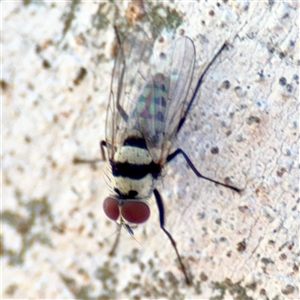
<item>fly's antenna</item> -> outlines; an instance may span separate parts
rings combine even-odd
[[[140,245],[142,244],[134,237],[134,233],[130,226],[127,224],[123,224],[126,229],[134,240]]]

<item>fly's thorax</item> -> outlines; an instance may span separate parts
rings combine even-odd
[[[154,188],[154,184],[155,180],[151,174],[147,174],[144,178],[140,179],[134,179],[126,177],[120,176],[116,177],[115,175],[113,178],[113,187],[115,192],[119,195],[123,197],[127,197],[127,195],[134,195],[135,200],[136,199],[142,199],[149,198],[151,195]]]
[[[143,199],[148,198],[151,196],[154,186],[156,178],[160,175],[160,166],[154,163],[143,139],[129,138],[125,140],[124,145],[118,148],[114,155],[114,159],[111,163],[112,171],[112,182],[114,191],[123,199]]]
[[[116,152],[114,156],[114,160],[115,162],[124,163],[126,162],[131,164],[135,164],[144,165],[149,164],[153,161],[147,149],[139,148],[140,147],[126,146],[121,146]]]

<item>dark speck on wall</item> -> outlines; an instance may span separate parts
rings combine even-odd
[[[211,153],[214,154],[218,154],[219,152],[219,151],[218,147],[215,147],[211,148]]]
[[[291,84],[287,84],[286,87],[286,88],[288,92],[292,92],[293,88]]]
[[[230,85],[230,82],[227,80],[226,80],[222,83],[222,87],[226,89],[229,89]]]
[[[279,55],[280,58],[282,59],[286,56],[284,52],[280,52]]]
[[[281,77],[279,80],[279,82],[282,86],[286,85],[287,81],[285,77]]]

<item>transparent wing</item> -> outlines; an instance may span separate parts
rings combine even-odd
[[[166,140],[172,141],[178,130],[178,126],[181,119],[184,116],[190,100],[188,96],[191,88],[191,84],[193,76],[195,63],[195,48],[192,40],[187,37],[183,37],[176,41],[174,47],[170,72],[170,84],[168,96],[169,101],[168,103],[166,120],[165,127]]]
[[[125,139],[130,136],[138,136],[144,138],[149,152],[154,162],[164,164],[169,153],[174,138],[178,130],[178,126],[188,107],[188,95],[194,70],[195,50],[193,43],[188,37],[181,37],[172,44],[166,54],[160,52],[153,53],[154,42],[142,32],[137,32],[135,36],[129,36],[121,44],[116,58],[112,77],[110,98],[107,112],[106,129],[106,140],[110,160],[114,158],[114,153],[118,146],[122,146]]]
[[[136,35],[129,35],[125,40],[120,43],[115,61],[111,83],[111,89],[107,111],[106,126],[106,141],[109,158],[113,159],[117,147],[122,145],[125,138],[130,134],[132,134],[133,127],[131,117],[132,119],[132,113],[136,105],[136,99],[145,84],[146,80],[149,76],[150,72],[149,59],[152,54],[153,44],[153,40],[149,39],[144,32],[137,32]]]
[[[154,162],[164,164],[169,153],[180,122],[188,107],[189,99],[188,97],[194,70],[195,56],[195,50],[193,42],[188,37],[182,37],[173,43],[165,56],[160,54],[155,59],[155,64],[151,66],[151,78],[144,87],[138,99],[133,120],[137,120],[136,127],[142,133],[145,138],[148,150]]]

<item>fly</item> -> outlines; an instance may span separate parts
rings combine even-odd
[[[202,82],[205,74],[221,52],[226,48],[225,43],[205,69],[199,80],[190,100],[188,100],[193,76],[195,61],[195,48],[191,39],[187,37],[181,37],[174,42],[166,54],[161,53],[156,57],[153,51],[153,43],[145,34],[139,33],[134,37],[129,35],[122,43],[116,29],[119,46],[112,74],[111,89],[107,111],[106,128],[106,139],[100,143],[103,158],[105,158],[104,147],[106,147],[111,171],[110,181],[112,194],[104,200],[103,209],[108,218],[125,227],[128,232],[133,235],[132,226],[146,222],[150,215],[150,209],[147,202],[153,193],[154,194],[159,214],[160,227],[167,236],[175,251],[187,284],[191,284],[175,242],[171,234],[165,227],[165,210],[163,200],[155,185],[165,165],[178,155],[182,155],[197,177],[200,177],[238,192],[242,191],[233,186],[213,180],[200,174],[185,152],[180,147],[172,152],[172,145],[176,136],[184,123]]]

